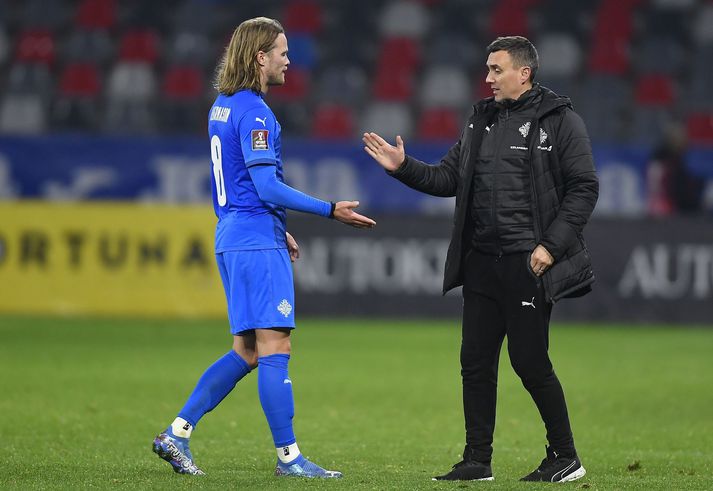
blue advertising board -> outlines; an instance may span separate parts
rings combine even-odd
[[[0,199],[34,199],[67,201],[96,200],[129,200],[168,203],[210,202],[210,165],[207,139],[192,137],[115,137],[76,135],[55,135],[38,137],[0,137]],[[326,200],[359,199],[364,209],[374,212],[437,214],[450,213],[453,208],[452,200],[432,197],[410,190],[390,177],[364,152],[360,143],[339,143],[311,140],[286,140],[283,145],[286,177],[290,185]],[[614,146],[596,145],[594,149],[595,160],[602,184],[597,210],[598,214],[636,216],[645,212],[646,194],[646,166],[651,150],[640,146]],[[697,149],[689,152],[689,164],[693,171],[713,181],[713,149]],[[449,144],[414,144],[406,142],[407,153],[428,162],[436,162],[448,151]]]

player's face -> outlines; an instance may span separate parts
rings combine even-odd
[[[266,82],[268,86],[281,85],[285,84],[285,73],[289,65],[287,40],[284,34],[280,33],[276,39],[273,49],[266,53],[265,64],[263,67]]]
[[[507,99],[517,100],[521,94],[530,88],[531,85],[528,80],[529,76],[529,67],[523,67],[515,68],[509,53],[503,49],[489,54],[487,61],[488,74],[486,78],[486,83],[490,85],[493,91],[494,99],[500,101]]]

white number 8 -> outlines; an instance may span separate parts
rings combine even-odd
[[[213,165],[213,173],[216,185],[217,199],[219,206],[225,206],[227,202],[227,196],[224,183],[224,179],[222,165],[222,148],[220,138],[215,134],[211,139],[211,157]]]

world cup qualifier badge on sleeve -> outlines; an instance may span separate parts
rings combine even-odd
[[[252,130],[251,135],[251,147],[253,151],[260,150],[268,150],[268,140],[269,130]]]

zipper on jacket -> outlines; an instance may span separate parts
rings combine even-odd
[[[499,231],[497,223],[496,202],[497,192],[496,194],[497,174],[496,169],[493,169],[493,178],[491,194],[491,217],[493,224],[496,248],[498,253],[498,258],[502,257],[502,250],[500,242]],[[505,107],[505,117],[502,126],[500,125],[499,114],[496,119],[496,124],[499,126],[496,141],[494,159],[494,165],[499,166],[500,152],[501,145],[509,118],[509,108]]]
[[[538,203],[538,197],[535,183],[533,167],[534,153],[534,146],[535,138],[534,133],[536,125],[539,131],[540,125],[540,120],[535,119],[532,126],[533,134],[531,142],[529,146],[529,158],[528,167],[531,185],[533,221],[535,235],[536,245],[540,245],[543,232],[541,228]],[[542,279],[545,284],[545,293],[550,295],[549,300],[553,305],[555,301],[551,294],[551,287],[549,277],[543,275]]]

